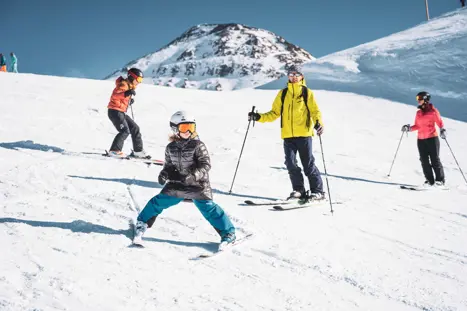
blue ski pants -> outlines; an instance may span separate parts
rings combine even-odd
[[[234,233],[235,229],[228,216],[227,216],[222,208],[211,200],[193,200],[193,202],[207,221],[213,226],[220,236],[230,233]],[[142,221],[146,223],[152,218],[158,216],[162,211],[183,201],[183,198],[175,197],[160,193],[152,198],[146,205],[137,218],[138,221]]]
[[[311,193],[323,192],[323,184],[320,173],[315,164],[315,159],[312,153],[312,137],[299,137],[285,138],[284,142],[285,164],[287,168],[292,185],[294,191],[305,192],[304,179],[300,168],[298,165],[296,156],[298,152],[303,168],[305,176],[309,179],[310,189]]]

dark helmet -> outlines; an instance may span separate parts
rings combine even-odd
[[[132,68],[128,70],[128,78],[131,82],[132,81],[135,79],[139,81],[137,82],[141,82],[143,78],[143,73],[140,69],[136,68]]]
[[[423,92],[419,92],[416,96],[417,101],[422,100],[424,100],[424,102],[429,102],[430,98],[431,100],[431,96],[428,92],[422,91]]]

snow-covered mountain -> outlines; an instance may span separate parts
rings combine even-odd
[[[282,76],[285,70],[290,64],[302,63],[315,59],[308,52],[288,42],[283,38],[269,31],[239,24],[203,24],[191,28],[166,46],[156,52],[130,62],[110,75],[105,79],[112,79],[126,72],[126,68],[134,66],[144,71],[145,77],[145,83],[167,86],[214,90],[231,90],[245,88],[249,88],[275,80]]]
[[[432,100],[443,115],[467,122],[467,9],[459,9],[409,29],[384,38],[326,56],[307,63],[303,68],[310,88],[349,92],[372,96],[376,96],[413,105],[417,105],[415,98],[416,93],[423,90],[429,91],[432,95]],[[282,88],[285,84],[285,79],[280,79],[259,88],[266,89],[275,89]]]
[[[445,142],[441,140],[441,156],[450,190],[416,192],[399,189],[399,184],[421,184],[424,180],[418,157],[415,132],[403,138],[390,179],[386,177],[400,137],[400,126],[413,120],[416,108],[387,100],[338,92],[316,91],[326,129],[322,140],[332,198],[336,203],[331,217],[329,204],[279,213],[267,206],[244,206],[243,200],[284,198],[292,189],[285,167],[279,122],[250,126],[232,195],[229,190],[248,124],[246,116],[253,102],[261,112],[269,109],[277,91],[241,90],[229,93],[170,88],[147,85],[139,86],[133,111],[142,132],[146,150],[155,158],[162,158],[168,139],[170,115],[180,109],[192,111],[198,122],[197,128],[211,155],[212,167],[210,174],[215,201],[230,215],[240,237],[253,232],[252,239],[219,256],[201,261],[190,260],[199,254],[215,250],[219,237],[192,203],[182,203],[164,211],[144,237],[145,249],[130,248],[128,222],[146,202],[162,189],[156,180],[161,168],[131,161],[104,158],[99,154],[112,143],[116,130],[108,119],[106,106],[113,86],[113,82],[5,73],[0,73],[2,122],[0,128],[0,311],[35,311],[222,310],[325,310],[432,311],[467,310],[467,208],[467,188]],[[445,119],[449,141],[463,169],[467,173],[467,123]],[[314,140],[314,152],[318,168],[324,172],[319,140]],[[129,152],[132,146],[129,137],[123,150]]]

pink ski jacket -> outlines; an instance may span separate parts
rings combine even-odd
[[[440,128],[444,128],[444,124],[439,112],[431,103],[428,103],[426,108],[424,110],[420,109],[416,112],[415,125],[411,126],[410,131],[418,131],[418,139],[426,139],[438,136],[435,126],[435,123]]]

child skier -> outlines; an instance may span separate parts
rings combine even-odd
[[[416,97],[419,104],[414,126],[407,124],[402,127],[402,132],[418,131],[418,138],[417,143],[423,172],[426,180],[423,186],[444,186],[445,180],[443,167],[439,157],[440,143],[436,129],[435,124],[440,128],[440,135],[444,140],[446,137],[446,131],[444,128],[444,124],[439,112],[430,101],[431,95],[427,92],[419,92]],[[436,177],[433,176],[433,169],[435,174]]]
[[[235,229],[229,218],[221,207],[212,201],[212,193],[208,173],[211,167],[209,154],[204,143],[199,138],[196,132],[196,123],[195,118],[184,111],[177,111],[171,118],[170,124],[173,134],[165,151],[165,164],[157,179],[161,185],[165,185],[161,192],[148,202],[137,218],[134,243],[139,244],[146,229],[152,227],[158,215],[165,209],[175,205],[186,199],[191,199],[204,217],[214,228],[221,237],[220,249],[224,246],[235,241]]]
[[[119,133],[118,133],[114,139],[109,152],[109,155],[113,157],[125,157],[125,155],[122,151],[125,139],[131,134],[133,145],[133,152],[131,155],[138,158],[144,158],[149,159],[150,157],[143,149],[143,142],[139,126],[126,113],[128,105],[132,105],[134,101],[132,97],[136,95],[135,89],[143,80],[143,75],[142,71],[136,68],[132,68],[128,70],[128,75],[127,80],[120,76],[116,81],[116,86],[112,93],[108,107],[108,116]]]

